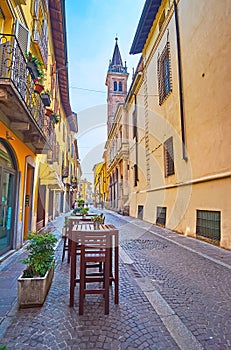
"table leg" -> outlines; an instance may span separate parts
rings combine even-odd
[[[119,236],[115,235],[115,267],[115,304],[118,304],[119,302],[119,244],[118,237]]]
[[[70,275],[70,307],[73,307],[74,305],[74,290],[75,286],[76,268],[76,253],[75,255],[76,247],[76,242],[72,240],[71,241],[71,259],[70,264],[71,262]]]

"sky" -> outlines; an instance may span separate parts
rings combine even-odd
[[[93,173],[92,171],[94,164],[103,161],[102,157],[107,136],[106,126],[107,118],[107,88],[105,84],[109,61],[112,57],[115,44],[115,37],[118,36],[118,43],[123,62],[123,64],[126,60],[129,75],[128,84],[128,90],[130,86],[133,68],[135,69],[139,61],[140,55],[130,55],[129,53],[139,21],[145,1],[146,0],[66,0],[66,15],[67,37],[68,63],[69,85],[70,99],[72,110],[77,113],[79,130],[77,136],[80,161],[83,174],[81,178],[86,178],[93,183]]]

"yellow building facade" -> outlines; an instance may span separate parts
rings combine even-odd
[[[77,131],[77,121],[76,114],[72,113],[69,101],[65,31],[65,20],[64,1],[51,0],[47,1],[37,1],[33,0],[23,1],[5,0],[0,3],[0,180],[0,255],[20,247],[30,230],[38,230],[45,226],[49,220],[67,210],[70,199],[71,184],[64,181],[70,176],[75,176],[70,165],[70,157],[74,136]],[[60,36],[60,28],[64,35]]]
[[[103,161],[94,165],[93,169],[94,175],[94,203],[95,207],[102,209],[103,209],[105,205],[107,202],[108,193],[107,192],[107,187],[108,189],[107,182],[106,163],[107,162]]]

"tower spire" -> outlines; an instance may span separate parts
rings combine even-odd
[[[121,56],[118,44],[118,38],[116,35],[115,40],[115,45],[112,59],[109,64],[108,72],[114,72],[123,73],[127,73],[127,70],[126,63],[124,67],[123,64],[123,62]]]

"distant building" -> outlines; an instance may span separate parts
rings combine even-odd
[[[80,198],[84,200],[86,204],[87,203],[92,203],[93,199],[92,188],[92,183],[90,182],[85,178],[86,179],[80,179],[79,182],[77,198]]]
[[[128,160],[128,140],[126,114],[123,113],[123,107],[127,94],[127,82],[128,76],[126,62],[124,66],[123,64],[118,44],[118,39],[116,38],[113,56],[111,61],[110,61],[106,79],[106,84],[108,88],[108,121],[107,119],[108,127],[108,139],[106,143],[105,161],[106,165],[106,172],[108,188],[107,201],[107,208],[109,208],[123,213],[128,212],[127,202],[128,202],[127,174]]]
[[[94,201],[95,207],[103,209],[105,205],[107,196],[106,173],[106,164],[105,162],[102,162],[95,164],[93,168],[94,176]]]

